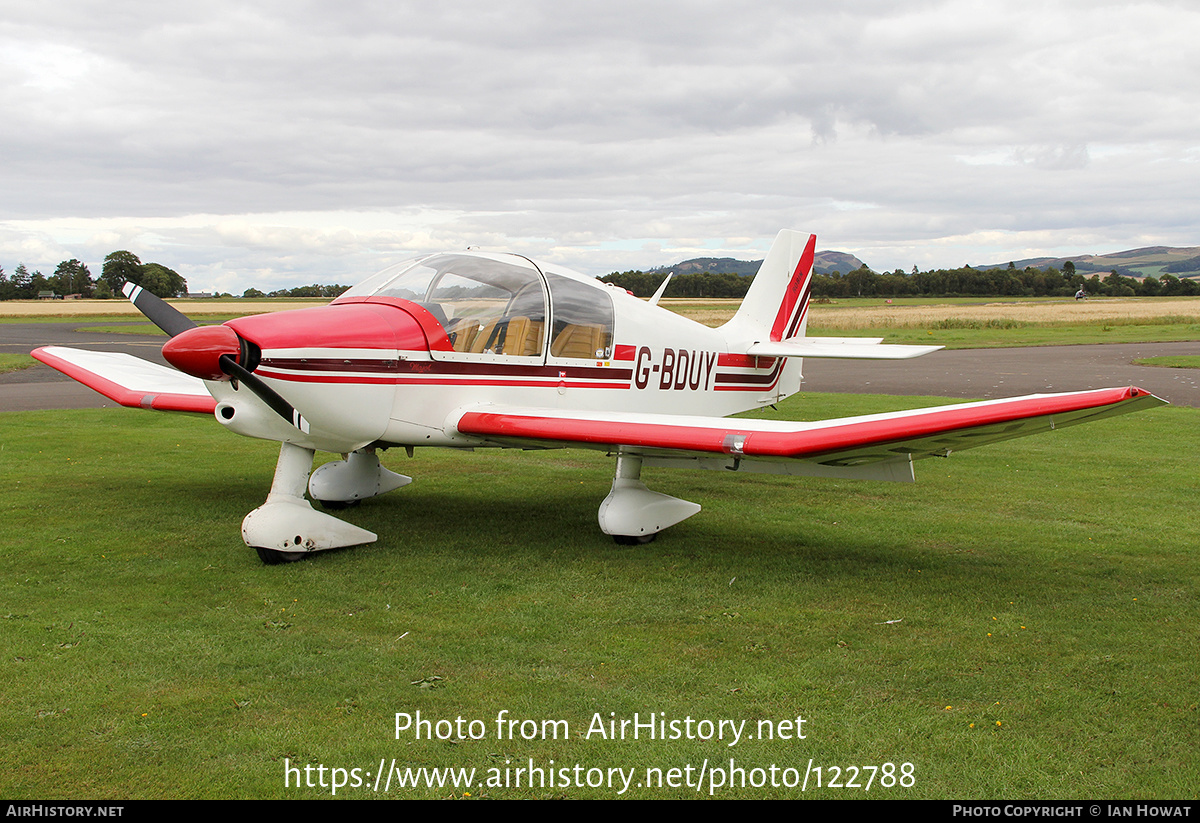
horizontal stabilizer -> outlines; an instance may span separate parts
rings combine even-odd
[[[179,411],[208,414],[214,413],[216,402],[201,380],[173,369],[122,353],[89,351],[49,345],[33,351],[32,356],[123,406],[168,411]]]
[[[882,344],[881,339],[869,338],[830,338],[806,337],[780,341],[757,342],[751,345],[746,353],[753,356],[891,360],[915,358],[939,350],[942,346]]]

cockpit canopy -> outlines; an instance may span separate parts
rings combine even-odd
[[[547,348],[552,358],[607,359],[613,355],[613,307],[605,285],[571,272],[544,271],[520,256],[473,253],[446,253],[419,258],[391,266],[344,293],[342,297],[393,297],[417,303],[430,312],[443,327],[456,354],[545,359]]]

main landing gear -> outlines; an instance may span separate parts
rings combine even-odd
[[[344,508],[411,483],[411,478],[383,468],[373,448],[347,454],[346,459],[328,463],[311,472],[314,450],[283,442],[271,490],[265,503],[246,516],[241,527],[246,545],[255,548],[263,563],[271,565],[293,562],[312,552],[375,542],[377,535],[314,509],[305,495],[306,487],[310,496],[328,509]],[[598,510],[598,525],[620,545],[643,545],[654,541],[659,532],[699,512],[700,505],[649,490],[641,481],[642,455],[621,452],[618,456],[612,488]]]
[[[375,542],[377,535],[314,509],[304,495],[306,486],[313,498],[328,503],[351,505],[365,498],[378,495],[410,483],[412,478],[382,468],[373,448],[352,453],[344,460],[326,464],[310,475],[314,450],[283,442],[272,486],[266,502],[246,516],[242,525],[242,536],[247,545],[255,549],[264,563],[272,565],[298,560],[310,552]]]
[[[699,512],[701,507],[697,504],[648,490],[640,480],[642,459],[640,455],[621,452],[618,456],[612,489],[601,505],[598,514],[599,525],[603,532],[612,536],[618,545],[632,545],[645,544],[654,540],[659,532]]]

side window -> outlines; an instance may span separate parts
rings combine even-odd
[[[423,305],[436,307],[445,316],[439,318],[445,328],[455,352],[530,357],[541,357],[544,320],[544,299],[540,283],[533,281],[521,286],[516,293],[484,283],[468,280],[452,273],[442,277]]]
[[[606,359],[612,357],[613,343],[613,308],[610,296],[604,288],[596,288],[559,275],[546,273],[550,289],[553,326],[551,332],[550,355],[561,358]]]

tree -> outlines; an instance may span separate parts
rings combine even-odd
[[[105,259],[102,270],[101,279],[107,283],[113,294],[119,294],[124,283],[129,282],[138,283],[142,263],[137,256],[128,251],[121,250],[110,253]]]
[[[849,273],[846,277],[851,290],[857,296],[870,295],[875,292],[875,274],[864,264],[861,268]]]
[[[138,275],[138,279],[131,281],[161,298],[186,296],[187,292],[186,280],[175,271],[157,263],[146,263],[141,266]]]
[[[35,270],[30,277],[29,298],[37,298],[41,292],[51,290],[50,282],[39,270]]]
[[[185,296],[187,292],[186,280],[175,271],[157,263],[149,263],[143,264],[137,256],[129,251],[121,250],[109,254],[105,259],[101,278],[109,287],[113,294],[119,294],[125,282],[129,282],[139,286],[162,298]]]
[[[37,296],[33,289],[32,277],[28,271],[24,263],[20,263],[15,270],[11,280],[15,299],[31,299]]]
[[[76,259],[60,262],[50,280],[52,288],[61,295],[74,294],[80,294],[86,297],[91,297],[94,288],[94,284],[87,266]]]
[[[1108,276],[1104,279],[1104,293],[1110,296],[1135,296],[1137,282],[1131,278],[1121,276],[1116,270],[1112,270]]]

